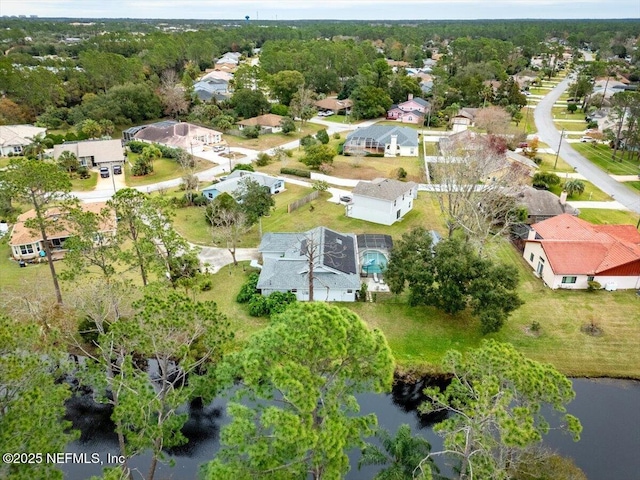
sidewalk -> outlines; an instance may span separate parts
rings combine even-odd
[[[581,210],[584,209],[599,209],[622,210],[630,210],[618,201],[567,201],[567,203],[573,207]]]

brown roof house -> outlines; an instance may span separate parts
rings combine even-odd
[[[151,143],[156,143],[175,148],[189,149],[198,147],[224,145],[222,138],[222,133],[215,130],[184,122],[164,125],[151,125],[137,132],[133,137],[136,140]]]
[[[389,225],[401,220],[405,214],[412,210],[417,194],[417,185],[413,182],[403,182],[392,179],[379,178],[372,181],[360,181],[352,191],[352,200],[346,207],[346,216],[380,224]]]
[[[597,281],[607,290],[624,289],[640,289],[640,232],[632,225],[595,225],[568,214],[563,214],[532,225],[525,246],[523,255],[525,259],[547,286],[553,289],[587,289],[589,281]]]
[[[282,131],[282,127],[281,124],[284,117],[276,114],[266,114],[243,120],[237,123],[241,132],[246,127],[255,126],[259,126],[261,133],[278,133]]]
[[[26,221],[35,217],[35,210],[31,210],[19,216],[13,227],[9,240],[12,257],[17,260],[28,260],[45,258],[45,247],[41,234],[25,226]],[[47,231],[49,246],[54,260],[63,258],[66,251],[63,243],[74,234],[65,220],[64,212],[60,208],[52,207],[46,211],[45,215],[49,219],[53,220],[55,227]],[[113,215],[100,226],[100,233],[107,234],[103,238],[115,236],[117,223],[114,210]],[[97,214],[106,208],[106,203],[102,202],[82,204],[82,209]]]
[[[331,97],[316,101],[314,104],[317,108],[325,112],[330,111],[334,114],[338,114],[344,110],[346,114],[350,113],[350,110],[353,105],[352,100],[348,99],[339,100],[336,98]]]
[[[517,205],[525,207],[528,213],[527,224],[537,223],[559,215],[566,214],[576,216],[579,214],[579,210],[573,207],[566,202],[566,191],[559,197],[553,193],[547,190],[539,190],[530,186],[522,186],[505,189],[505,193],[516,200]]]

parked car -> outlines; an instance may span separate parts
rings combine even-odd
[[[594,140],[595,139],[589,136],[582,136],[580,139],[580,141],[584,143],[589,142]]]
[[[225,146],[221,145],[217,145],[213,147],[213,151],[216,152],[223,152],[226,148]]]
[[[106,178],[110,177],[109,167],[100,167],[100,177],[102,178]]]
[[[116,175],[122,174],[122,166],[120,165],[114,165],[113,168],[113,174]]]
[[[339,197],[340,201],[343,202],[348,203],[352,201],[352,197],[350,196],[344,195]]]
[[[518,144],[518,148],[528,148],[529,144],[526,142],[522,142]]]

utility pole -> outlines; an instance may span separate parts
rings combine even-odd
[[[554,170],[556,169],[557,165],[557,163],[563,138],[564,138],[565,128],[563,128],[561,134],[555,159],[554,166]]]

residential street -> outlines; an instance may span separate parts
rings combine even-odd
[[[590,182],[630,210],[640,213],[640,195],[617,181],[574,150],[567,141],[563,141],[560,150],[560,155],[567,163],[573,167]],[[560,141],[560,134],[553,122],[552,107],[561,94],[568,88],[570,80],[566,78],[561,82],[543,98],[534,110],[534,118],[540,140],[555,149]]]

